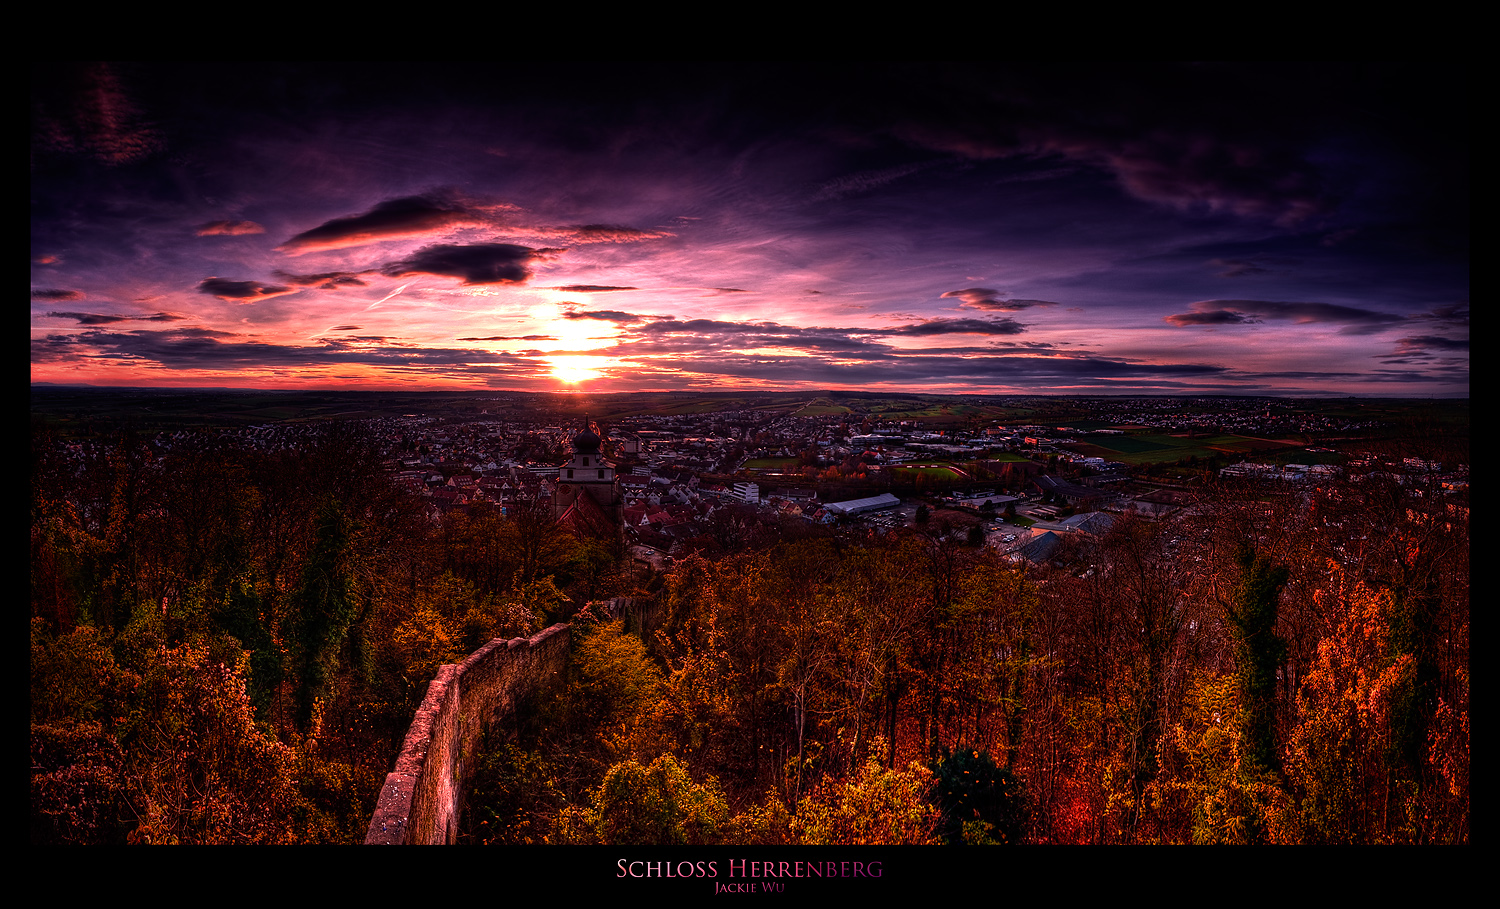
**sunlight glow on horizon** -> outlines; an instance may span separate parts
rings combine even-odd
[[[542,358],[553,365],[549,375],[559,381],[569,385],[573,385],[605,376],[605,370],[619,364],[613,358],[570,355]]]

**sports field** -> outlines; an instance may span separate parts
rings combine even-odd
[[[924,475],[945,480],[957,480],[964,479],[964,475],[950,467],[935,465],[924,465],[911,467],[900,467],[894,468],[894,472],[900,477],[911,478]]]
[[[752,470],[769,470],[782,469],[797,465],[800,460],[796,458],[756,458],[746,462],[741,469]]]

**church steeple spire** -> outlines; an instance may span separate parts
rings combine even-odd
[[[586,450],[596,454],[602,444],[602,439],[593,431],[591,421],[585,416],[583,429],[573,440],[575,454]]]
[[[573,438],[573,453],[570,462],[559,468],[554,503],[556,514],[560,516],[582,495],[587,495],[611,517],[617,519],[618,503],[614,467],[602,457],[602,439],[594,430],[586,416],[584,428]]]

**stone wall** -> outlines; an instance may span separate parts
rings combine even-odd
[[[441,666],[417,711],[393,769],[386,779],[366,835],[365,844],[454,844],[457,836],[461,812],[469,786],[472,763],[487,728],[514,716],[518,706],[564,678],[570,643],[570,627],[559,623],[532,637],[491,641],[459,664]]]

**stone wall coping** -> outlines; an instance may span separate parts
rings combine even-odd
[[[492,718],[483,708],[466,725],[462,714],[467,677],[478,678],[474,685],[505,689],[472,692],[481,707],[494,702],[514,703],[531,691],[510,691],[508,686],[533,680],[522,673],[505,673],[506,664],[523,664],[534,655],[549,650],[553,640],[562,634],[564,652],[568,646],[569,623],[557,623],[528,638],[493,639],[457,664],[445,664],[438,669],[414,715],[393,768],[384,780],[364,843],[392,845],[450,841],[456,830],[460,796],[469,781],[452,777],[466,775],[466,736],[481,732]]]

